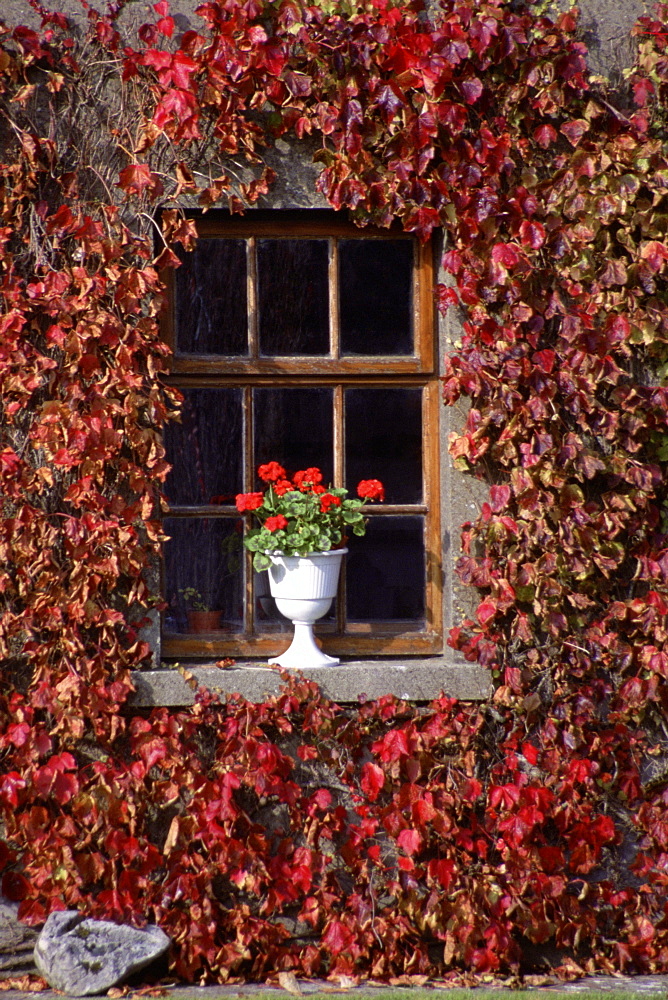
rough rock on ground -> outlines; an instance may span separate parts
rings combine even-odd
[[[144,968],[167,951],[171,939],[159,928],[154,926],[141,929],[83,917],[76,911],[53,912],[47,920],[37,940],[34,950],[35,963],[39,972],[52,987],[73,996],[85,996],[98,994],[122,982],[131,974]]]

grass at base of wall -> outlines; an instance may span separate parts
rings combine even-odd
[[[567,986],[560,984],[541,986],[530,989],[514,989],[500,985],[492,988],[484,987],[471,988],[449,987],[444,983],[421,987],[391,987],[362,985],[348,989],[333,986],[324,988],[306,981],[298,982],[303,996],[311,1000],[334,1000],[347,994],[356,1000],[437,1000],[438,994],[447,994],[448,1000],[537,1000],[541,993],[551,1000],[572,1000],[573,996],[583,996],[590,1000],[639,1000],[648,996],[668,995],[668,977],[645,977],[643,988],[633,989],[628,987],[628,981],[610,979],[610,988],[591,987],[586,980],[576,981]],[[186,986],[167,990],[166,998],[173,1000],[234,1000],[240,998],[251,1000],[276,1000],[281,997],[300,995],[282,989],[249,984],[245,985],[218,987],[214,986],[201,988]]]

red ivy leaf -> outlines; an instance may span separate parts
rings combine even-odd
[[[18,807],[18,791],[26,787],[26,781],[17,771],[12,771],[4,775],[0,781],[0,797],[13,808]]]
[[[333,956],[349,950],[353,940],[352,932],[339,919],[333,919],[329,923],[322,939],[322,946],[328,950]]]
[[[627,280],[627,270],[622,260],[608,260],[605,268],[601,274],[599,280],[604,287],[609,287],[613,285],[625,285]]]
[[[462,797],[467,801],[474,802],[478,799],[482,792],[482,784],[478,779],[470,778],[465,781],[462,790]]]
[[[156,27],[158,31],[167,37],[172,38],[175,25],[174,19],[170,16],[161,18],[156,24]]]
[[[17,872],[10,871],[5,873],[2,879],[2,892],[5,897],[12,902],[20,902],[25,898],[30,888],[30,884],[24,876]]]
[[[0,840],[0,869],[4,869],[13,859],[13,854],[10,850],[7,845],[4,841]]]
[[[471,104],[475,103],[481,96],[483,92],[483,86],[481,81],[476,77],[471,77],[462,81],[460,87],[466,103]]]
[[[476,613],[478,618],[482,625],[485,625],[493,619],[497,612],[496,604],[491,601],[484,601],[479,605]]]
[[[435,289],[437,305],[440,312],[444,315],[449,307],[458,303],[458,296],[456,290],[453,288],[442,284],[438,284]]]
[[[506,268],[514,267],[520,260],[520,254],[516,247],[509,244],[498,242],[492,248],[491,257],[494,262],[502,264]]]
[[[519,802],[521,791],[519,787],[513,784],[491,786],[489,796],[490,805],[494,808],[510,808]]]
[[[557,132],[550,124],[544,124],[535,129],[533,135],[537,143],[544,149],[548,148],[557,138]]]
[[[421,837],[417,830],[409,828],[401,830],[397,838],[397,841],[400,847],[409,855],[415,854],[420,850],[421,844]]]
[[[361,785],[362,789],[371,801],[375,801],[383,787],[385,779],[384,771],[378,766],[370,762],[368,762],[363,765],[362,772]]]
[[[540,223],[535,221],[524,220],[520,226],[520,239],[523,246],[528,246],[535,250],[539,249],[545,241],[546,234],[544,226]]]
[[[428,868],[429,874],[432,878],[436,879],[445,890],[449,889],[452,881],[455,869],[454,861],[447,859],[432,859],[429,863]]]
[[[560,127],[560,131],[569,141],[574,147],[577,146],[582,137],[589,129],[589,124],[583,119],[576,119],[565,123]]]
[[[640,254],[641,258],[645,261],[654,272],[658,272],[660,269],[664,260],[668,259],[668,250],[663,243],[653,240],[646,243],[642,246]]]
[[[314,794],[311,800],[320,810],[325,811],[329,808],[332,802],[332,796],[328,789],[320,788]]]
[[[15,475],[21,466],[21,460],[14,450],[10,448],[5,448],[0,454],[0,472]]]
[[[121,170],[119,176],[119,180],[117,186],[124,190],[127,194],[142,194],[145,190],[153,191],[160,180],[153,174],[147,164],[131,164]]]
[[[490,489],[490,494],[491,508],[494,513],[498,513],[508,505],[511,495],[510,487],[505,483],[500,485],[492,485]]]
[[[445,270],[454,275],[458,274],[462,267],[462,261],[461,254],[455,250],[450,250],[443,254],[442,264]]]
[[[533,354],[532,359],[533,363],[545,373],[547,374],[551,373],[554,367],[556,356],[554,351],[546,348],[545,350],[539,351]]]
[[[632,85],[634,100],[638,107],[645,107],[650,96],[654,95],[655,91],[654,83],[646,78],[635,79]]]
[[[372,749],[383,762],[391,762],[400,759],[400,757],[409,755],[409,750],[406,737],[406,733],[402,730],[390,730],[382,739],[374,744]]]

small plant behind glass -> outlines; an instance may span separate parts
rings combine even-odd
[[[258,572],[271,566],[271,554],[301,556],[343,547],[350,532],[359,536],[365,535],[366,525],[363,510],[368,500],[384,500],[384,487],[380,481],[373,479],[360,481],[357,488],[358,498],[349,498],[346,488],[323,487],[321,470],[314,467],[298,471],[288,480],[286,470],[278,463],[273,461],[258,467],[258,477],[268,485],[265,492],[255,492],[236,495],[236,506],[239,513],[251,512],[259,522],[259,526],[253,527],[247,534],[243,544],[254,554],[253,565]]]
[[[201,593],[194,587],[179,588],[179,592],[186,606],[189,610],[205,612],[212,610],[210,606],[206,601]]]
[[[181,541],[180,559],[176,568],[176,573],[183,573],[187,586],[177,587],[171,602],[174,621],[183,620],[183,611],[187,615],[191,612],[201,613],[219,611],[225,611],[224,591],[225,581],[237,574],[241,565],[240,558],[242,546],[241,534],[235,531],[222,539],[214,534],[215,523],[213,519],[201,520],[195,535]]]

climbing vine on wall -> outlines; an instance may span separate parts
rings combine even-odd
[[[122,921],[158,921],[173,938],[172,968],[183,979],[259,978],[278,971],[386,978],[536,971],[551,963],[563,977],[595,970],[666,971],[668,821],[666,461],[668,454],[666,259],[668,214],[665,102],[668,83],[668,5],[638,22],[639,59],[621,91],[589,79],[575,12],[549,17],[528,4],[440,0],[427,8],[384,0],[210,0],[199,8],[201,27],[181,32],[165,0],[133,34],[129,4],[116,0],[101,11],[82,0],[88,30],[72,33],[65,18],[32,0],[43,30],[0,28],[0,370],[2,414],[0,453],[0,653],[3,657],[0,729],[1,886],[31,924],[64,905]],[[475,615],[451,632],[450,644],[490,669],[496,693],[487,705],[467,707],[442,697],[424,711],[387,699],[343,711],[298,679],[265,705],[218,704],[205,696],[190,712],[131,711],[131,671],[149,665],[141,630],[154,603],[150,581],[161,546],[160,488],[167,471],[159,431],[179,402],[162,379],[170,360],[159,334],[161,274],[196,237],[182,204],[240,212],[257,204],[274,180],[262,152],[280,136],[315,147],[321,193],[362,225],[399,223],[422,239],[444,229],[446,281],[436,289],[439,307],[460,312],[462,344],[446,361],[444,402],[469,401],[465,425],[449,445],[456,466],[490,481],[489,501],[464,529],[459,574],[480,594]]]

